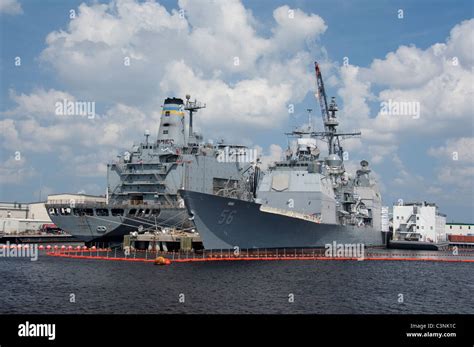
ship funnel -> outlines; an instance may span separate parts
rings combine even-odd
[[[184,146],[185,142],[184,137],[184,104],[182,98],[166,98],[162,109],[160,125],[158,136],[158,143],[164,143],[173,144],[179,147]]]

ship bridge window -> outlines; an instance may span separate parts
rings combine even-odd
[[[49,208],[48,211],[49,214],[52,215],[57,215],[57,212],[55,208]]]
[[[169,117],[170,115],[170,111],[165,111],[165,117]]]
[[[144,215],[144,209],[139,209],[137,215],[138,217],[139,215],[139,217]]]
[[[160,210],[158,209],[152,209],[152,211],[151,211],[153,216],[159,216],[160,212]]]
[[[108,209],[96,209],[96,215],[99,216],[109,216],[109,212]]]
[[[113,209],[111,210],[112,216],[123,216],[124,212],[124,210],[122,209]]]
[[[93,209],[87,208],[88,209],[74,208],[73,210],[73,214],[77,216],[82,216],[86,215],[91,216],[93,215]]]
[[[63,215],[69,215],[71,214],[71,210],[68,206],[68,208],[61,208],[60,210],[60,214]]]
[[[146,209],[145,212],[145,216],[148,216],[150,213],[150,209]]]
[[[131,215],[135,215],[136,213],[136,209],[130,209],[129,213],[127,214]]]
[[[168,134],[168,130],[163,130],[163,134]]]

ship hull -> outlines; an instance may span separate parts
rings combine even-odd
[[[49,213],[50,218],[54,224],[77,239],[84,242],[111,241],[122,241],[124,236],[140,228],[154,230],[157,226],[162,227],[173,227],[175,226],[188,228],[192,226],[188,219],[187,211],[183,208],[171,208],[161,209],[159,216],[139,217],[127,215],[130,209],[125,209],[124,216],[96,216],[80,215],[82,216],[54,214]],[[52,206],[59,207],[59,205],[48,205],[47,208]],[[100,206],[106,209],[108,206]],[[109,206],[111,209],[115,206]],[[84,204],[84,208],[88,207]]]
[[[385,242],[383,233],[372,228],[331,224],[317,223],[310,221],[278,214],[264,212],[260,210],[261,205],[256,203],[190,191],[181,190],[180,193],[184,200],[189,213],[192,217],[206,249],[226,249],[238,247],[242,249],[257,248],[289,248],[312,247],[323,247],[334,242],[341,244],[363,244],[367,247],[384,246]]]

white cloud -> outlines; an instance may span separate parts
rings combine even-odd
[[[392,131],[406,134],[410,136],[414,133],[438,134],[449,129],[458,129],[466,125],[472,125],[472,114],[474,94],[474,73],[472,69],[472,52],[474,48],[474,18],[455,26],[452,30],[446,43],[436,43],[424,51],[414,47],[402,47],[394,53],[389,53],[384,61],[375,61],[367,71],[370,81],[379,85],[387,85],[391,88],[382,90],[378,96],[379,101],[386,101],[390,99],[397,101],[415,101],[420,103],[421,109],[420,118],[378,115],[375,124],[376,128],[387,132]],[[457,66],[452,58],[458,57]],[[470,57],[466,52],[470,47]]]
[[[24,180],[28,179],[37,175],[36,170],[31,166],[27,165],[27,160],[22,156],[18,161],[14,156],[10,156],[7,160],[0,163],[0,181],[4,184],[20,184],[24,183]]]
[[[357,126],[362,132],[362,139],[349,142],[348,148],[352,157],[367,157],[390,178],[384,181],[388,198],[395,198],[398,193],[401,198],[419,200],[431,199],[441,205],[472,206],[473,200],[474,173],[472,149],[474,145],[472,135],[473,124],[472,113],[474,106],[474,73],[473,66],[474,36],[474,18],[454,26],[445,42],[435,43],[424,50],[414,46],[401,46],[396,51],[388,53],[384,59],[375,59],[367,68],[351,66],[340,68],[339,79],[335,84],[339,87],[338,93],[342,100],[341,120],[344,128],[352,129]],[[437,158],[419,158],[420,165],[424,165],[423,170],[406,165],[401,158],[410,159],[410,153],[400,153],[400,144],[409,143],[415,146],[427,147],[434,142],[438,143],[440,137],[448,139],[443,146],[430,148],[427,154]],[[421,112],[419,118],[411,116],[384,115],[380,111],[380,102],[390,100],[395,101],[413,101],[419,103]],[[453,160],[453,152],[458,152],[458,161]]]
[[[100,101],[119,102],[149,110],[156,108],[164,96],[174,95],[179,96],[189,93],[207,103],[208,108],[203,116],[220,125],[226,124],[234,126],[235,122],[256,127],[267,127],[279,125],[287,115],[286,104],[300,102],[314,84],[310,70],[312,59],[307,50],[307,43],[316,40],[327,28],[321,17],[295,9],[291,16],[287,6],[276,8],[273,14],[275,22],[270,38],[260,35],[256,30],[257,22],[250,11],[238,0],[222,1],[195,1],[179,0],[179,7],[185,12],[183,17],[178,9],[168,11],[161,5],[152,1],[143,3],[127,0],[118,0],[107,4],[80,4],[76,18],[71,21],[66,30],[55,31],[49,34],[46,40],[47,46],[41,54],[41,60],[53,67],[61,79],[69,85],[73,94],[79,94],[84,98]],[[125,57],[130,57],[130,66],[124,66]],[[273,121],[267,121],[270,114]]]
[[[42,118],[46,117],[51,119],[55,118],[55,106],[57,102],[63,102],[63,100],[75,101],[74,97],[68,93],[53,89],[47,90],[41,88],[37,88],[32,93],[28,94],[20,93],[22,94],[17,94],[14,90],[10,89],[9,94],[10,99],[18,105],[13,109],[1,113],[7,116],[24,117],[32,116],[36,118]]]
[[[395,185],[413,190],[414,191],[418,189],[424,185],[424,178],[416,173],[409,171],[401,159],[397,154],[392,157],[392,162],[396,170],[396,177],[394,180]]]
[[[432,147],[428,150],[428,154],[434,158],[437,164],[436,171],[436,177],[439,183],[451,188],[453,187],[452,193],[457,196],[461,200],[462,196],[467,197],[472,202],[474,198],[474,155],[472,149],[474,145],[474,137],[464,137],[462,138],[450,139],[446,140],[444,145],[436,148]]]
[[[285,5],[278,8],[273,11],[273,17],[278,25],[273,30],[274,36],[272,42],[273,50],[276,51],[284,50],[288,52],[298,51],[305,48],[305,43],[309,40],[313,40],[326,31],[327,27],[324,21],[320,16],[313,14],[308,15],[299,9],[292,9]]]
[[[11,99],[16,103],[16,107],[1,113],[8,117],[0,121],[4,136],[2,145],[6,148],[13,149],[26,149],[37,152],[52,151],[56,145],[65,144],[77,146],[92,147],[100,145],[116,146],[128,141],[132,141],[135,136],[143,131],[136,126],[157,121],[157,114],[153,113],[148,116],[136,108],[119,103],[109,109],[103,114],[96,114],[94,118],[81,115],[59,115],[55,113],[55,104],[57,100],[76,100],[76,98],[68,93],[55,90],[36,89],[29,94],[18,95],[13,91],[9,92]]]
[[[466,20],[457,25],[451,30],[450,35],[447,42],[446,49],[446,56],[453,58],[458,58],[459,62],[463,67],[467,69],[471,69],[474,65],[474,56],[473,52],[474,48],[474,19],[469,19],[471,20]]]
[[[421,85],[427,82],[442,71],[441,65],[442,56],[440,56],[436,47],[432,47],[425,51],[413,46],[400,46],[396,52],[391,52],[387,54],[384,60],[376,59],[371,64],[369,69],[364,70],[366,79],[377,84],[400,88],[412,87],[416,85]]]
[[[445,166],[440,169],[438,176],[438,180],[442,183],[452,184],[460,187],[467,190],[471,195],[472,199],[474,170],[474,166],[459,167],[455,167]]]
[[[12,15],[21,14],[23,13],[23,11],[20,3],[16,0],[0,0],[0,14],[3,13]]]
[[[195,75],[191,68],[182,61],[171,63],[168,67],[164,77],[160,84],[162,91],[182,95],[191,90],[195,90],[199,99],[206,100],[207,108],[202,115],[202,123],[208,124],[210,128],[222,128],[222,125],[229,125],[234,124],[265,127],[272,127],[279,123],[287,116],[286,103],[291,99],[292,91],[290,84],[271,84],[266,78],[242,80],[231,86],[218,79],[213,80],[201,78]],[[175,78],[175,76],[181,76],[180,80]]]
[[[464,137],[462,138],[452,139],[446,140],[445,145],[437,148],[432,147],[428,150],[428,154],[440,160],[449,161],[458,161],[462,163],[474,163],[474,137]]]
[[[340,87],[338,93],[341,97],[344,105],[341,113],[349,126],[358,125],[362,132],[362,146],[357,147],[370,150],[376,162],[381,162],[384,156],[395,154],[400,143],[416,138],[428,142],[442,135],[466,136],[472,133],[472,111],[474,107],[474,77],[472,56],[474,37],[474,19],[462,22],[454,27],[445,43],[436,43],[424,50],[411,46],[402,46],[394,52],[388,53],[384,59],[375,59],[368,69],[349,66],[340,68]],[[390,101],[398,102],[417,102],[420,107],[420,116],[384,114],[379,111],[375,116],[371,114],[369,106],[375,100],[375,109],[380,110],[379,103]],[[372,91],[381,88],[377,95]],[[452,58],[457,57],[457,64]]]
[[[37,89],[31,93],[18,95],[12,90],[10,94],[11,98],[17,105],[2,114],[8,117],[0,121],[0,126],[3,135],[0,139],[1,146],[4,150],[31,153],[56,153],[59,160],[64,164],[62,169],[76,176],[90,176],[103,177],[105,173],[105,164],[114,158],[118,150],[131,146],[133,142],[140,139],[147,125],[158,124],[158,112],[146,115],[136,108],[119,103],[111,107],[102,114],[97,114],[93,119],[83,116],[74,115],[60,116],[55,114],[54,103],[57,99],[65,97],[71,100],[75,100],[74,96],[61,91]]]
[[[261,162],[260,168],[265,171],[269,166],[273,164],[277,161],[279,161],[283,159],[283,151],[282,147],[276,144],[271,144],[268,149],[267,151],[264,151],[262,147],[258,146],[256,146],[257,151],[260,158]]]

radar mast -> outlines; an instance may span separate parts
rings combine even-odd
[[[196,99],[193,101],[190,100],[191,97],[188,93],[186,96],[186,103],[184,109],[188,111],[189,115],[189,134],[188,143],[193,143],[192,139],[195,140],[194,138],[195,138],[193,130],[193,113],[198,111],[198,110],[206,107],[206,104],[202,104],[202,103],[197,101]]]

